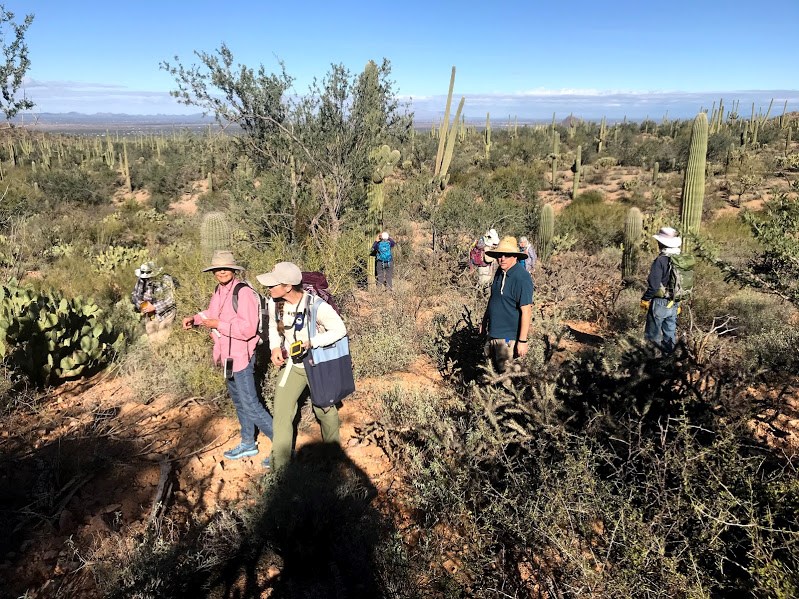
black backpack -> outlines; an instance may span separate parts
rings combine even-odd
[[[239,281],[234,287],[232,295],[232,307],[236,313],[238,310],[238,297],[240,289],[245,287],[249,287],[255,295],[258,301],[259,306],[258,311],[259,316],[257,329],[258,341],[258,345],[266,344],[268,347],[268,329],[267,325],[268,319],[267,298],[255,290],[250,283],[243,281]]]

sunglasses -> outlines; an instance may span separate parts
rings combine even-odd
[[[499,253],[494,255],[498,258],[513,258],[518,256],[514,253],[515,254],[507,253]]]

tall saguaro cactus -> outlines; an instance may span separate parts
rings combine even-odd
[[[552,243],[554,232],[554,210],[551,204],[545,204],[541,210],[538,230],[536,236],[536,250],[539,257],[543,262],[548,262],[552,252]]]
[[[694,119],[690,139],[688,161],[685,173],[682,192],[681,223],[681,231],[684,236],[694,235],[699,231],[701,220],[705,189],[705,176],[708,139],[708,124],[707,115],[701,111]]]
[[[452,68],[449,88],[444,117],[440,130],[439,137],[439,141],[434,172],[435,181],[440,185],[441,189],[445,188],[448,175],[448,171],[452,158],[456,136],[456,131],[465,100],[464,96],[461,98],[454,118],[452,128],[449,124],[449,117],[453,92],[456,69],[454,65]]]
[[[487,112],[486,119],[486,125],[484,133],[485,158],[487,162],[490,159],[491,137],[490,113]]]
[[[639,249],[638,244],[642,230],[642,213],[638,208],[632,207],[628,212],[626,217],[624,231],[624,242],[621,267],[622,281],[628,281],[634,278],[637,270],[638,265]]]
[[[552,162],[551,167],[551,188],[554,190],[557,184],[557,175],[559,151],[559,147],[560,135],[558,131],[553,131],[553,142],[551,158]]]
[[[576,156],[574,164],[572,168],[574,175],[573,182],[572,199],[576,199],[578,193],[579,187],[580,178],[581,170],[581,156],[582,148],[579,144],[576,149]]]

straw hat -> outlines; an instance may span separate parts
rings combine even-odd
[[[653,238],[666,247],[671,248],[676,248],[680,247],[682,242],[681,238],[675,229],[671,227],[662,227],[657,234],[653,235]]]
[[[516,238],[512,236],[505,236],[495,248],[486,250],[486,254],[496,258],[500,254],[509,254],[521,259],[525,259],[528,257],[526,252],[520,250]]]
[[[232,252],[225,250],[216,250],[213,255],[211,262],[211,265],[203,269],[204,272],[223,269],[230,270],[243,271],[245,268],[237,264]]]

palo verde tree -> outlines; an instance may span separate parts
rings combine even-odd
[[[0,107],[7,121],[14,117],[21,110],[27,110],[34,107],[34,103],[26,97],[18,98],[17,95],[30,64],[28,56],[28,48],[25,42],[25,34],[34,18],[33,14],[26,15],[22,23],[16,23],[14,13],[6,10],[4,5],[0,4],[0,44],[2,48],[4,60],[0,60],[0,92],[2,96]]]
[[[290,182],[288,195],[276,209],[290,211],[293,215],[293,230],[284,232],[290,237],[300,234],[304,226],[318,246],[325,240],[335,242],[343,230],[366,217],[364,183],[371,173],[370,152],[382,144],[404,140],[410,128],[410,118],[402,113],[389,77],[391,64],[386,60],[379,66],[370,62],[362,75],[354,75],[342,65],[334,65],[321,81],[315,79],[305,95],[295,96],[287,93],[293,82],[281,62],[279,73],[268,74],[262,64],[256,71],[243,65],[235,65],[231,51],[223,44],[215,54],[196,52],[201,64],[186,68],[176,59],[176,64],[162,63],[161,67],[175,77],[179,89],[172,93],[181,103],[198,106],[206,113],[212,113],[221,125],[238,124],[243,131],[241,139],[242,148],[261,170],[268,170],[284,182]]]

